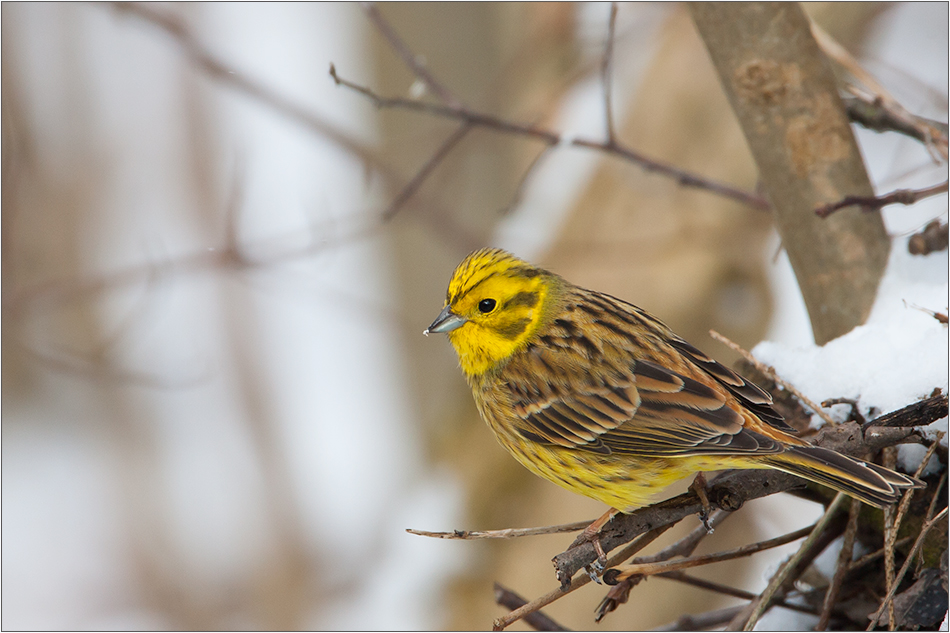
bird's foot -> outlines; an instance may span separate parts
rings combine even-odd
[[[619,511],[615,509],[611,508],[608,512],[590,524],[577,538],[570,548],[572,548],[588,542],[592,545],[597,556],[596,560],[585,566],[585,570],[593,582],[601,584],[600,577],[606,568],[607,562],[607,556],[600,539],[600,531]]]
[[[701,502],[702,506],[699,516],[708,534],[712,534],[715,530],[710,523],[710,519],[712,512],[712,507],[709,501],[706,490],[707,484],[705,477],[702,472],[698,472],[689,488],[689,489],[695,493]]]

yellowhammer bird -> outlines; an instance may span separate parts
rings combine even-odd
[[[425,332],[448,333],[481,415],[504,447],[530,471],[569,490],[597,499],[620,511],[630,511],[648,503],[653,494],[682,478],[709,470],[772,468],[826,485],[878,508],[897,501],[903,488],[923,487],[922,481],[812,445],[789,434],[795,432],[773,408],[770,395],[696,349],[642,309],[609,295],[577,287],[555,274],[531,265],[499,249],[483,249],[470,254],[456,269],[448,287],[446,306]]]

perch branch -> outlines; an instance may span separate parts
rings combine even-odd
[[[566,588],[562,586],[493,621],[493,630],[498,631],[503,630],[515,622],[589,583],[592,578],[588,575],[584,574],[575,579]],[[673,525],[665,525],[654,529],[641,535],[617,554],[608,559],[607,566],[614,566],[624,561],[651,543]]]

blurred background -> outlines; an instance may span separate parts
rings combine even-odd
[[[334,84],[328,69],[381,95],[433,100],[357,4],[147,4],[2,3],[2,607],[3,629],[486,629],[503,610],[492,601],[493,580],[531,599],[557,585],[549,560],[573,540],[569,534],[501,542],[441,541],[406,534],[405,528],[436,530],[524,527],[593,519],[605,508],[532,477],[502,450],[478,417],[448,341],[420,334],[440,310],[453,267],[472,249],[493,244],[648,309],[698,346],[730,365],[735,357],[706,337],[711,327],[749,348],[766,336],[807,343],[811,332],[767,214],[594,152],[483,129],[468,131],[402,204],[392,202],[458,128],[457,122],[405,110],[376,110],[366,97]],[[424,65],[468,107],[555,131],[565,138],[605,138],[600,72],[610,4],[410,3],[381,5],[378,11]],[[613,107],[619,139],[648,156],[749,191],[755,190],[755,166],[684,6],[623,3],[617,17]],[[805,8],[914,114],[947,120],[947,3],[816,3]],[[636,589],[631,602],[599,625],[606,630],[651,627],[727,603],[713,595],[655,578]],[[898,136],[859,132],[878,191],[929,184],[946,175],[919,145]],[[756,500],[705,543],[703,551],[731,547],[807,526],[819,512],[801,499]],[[590,586],[547,610],[568,627],[589,628],[603,590]],[[760,591],[764,571],[787,550],[702,571]],[[887,224],[894,234],[920,228],[934,213],[905,211]],[[657,548],[681,536],[672,530]]]

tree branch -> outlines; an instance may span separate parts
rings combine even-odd
[[[689,7],[757,164],[761,181],[774,207],[778,228],[807,306],[816,342],[822,345],[863,323],[870,312],[889,254],[890,242],[879,214],[843,214],[835,217],[833,226],[815,217],[813,209],[852,194],[867,197],[874,195],[838,92],[836,79],[812,35],[810,25],[800,6],[793,3],[693,3]]]
[[[875,211],[892,204],[912,205],[920,200],[947,192],[950,182],[946,181],[939,184],[920,189],[902,189],[878,196],[847,196],[838,201],[817,207],[814,212],[819,217],[826,218],[836,211],[852,206],[858,206],[865,212]]]

